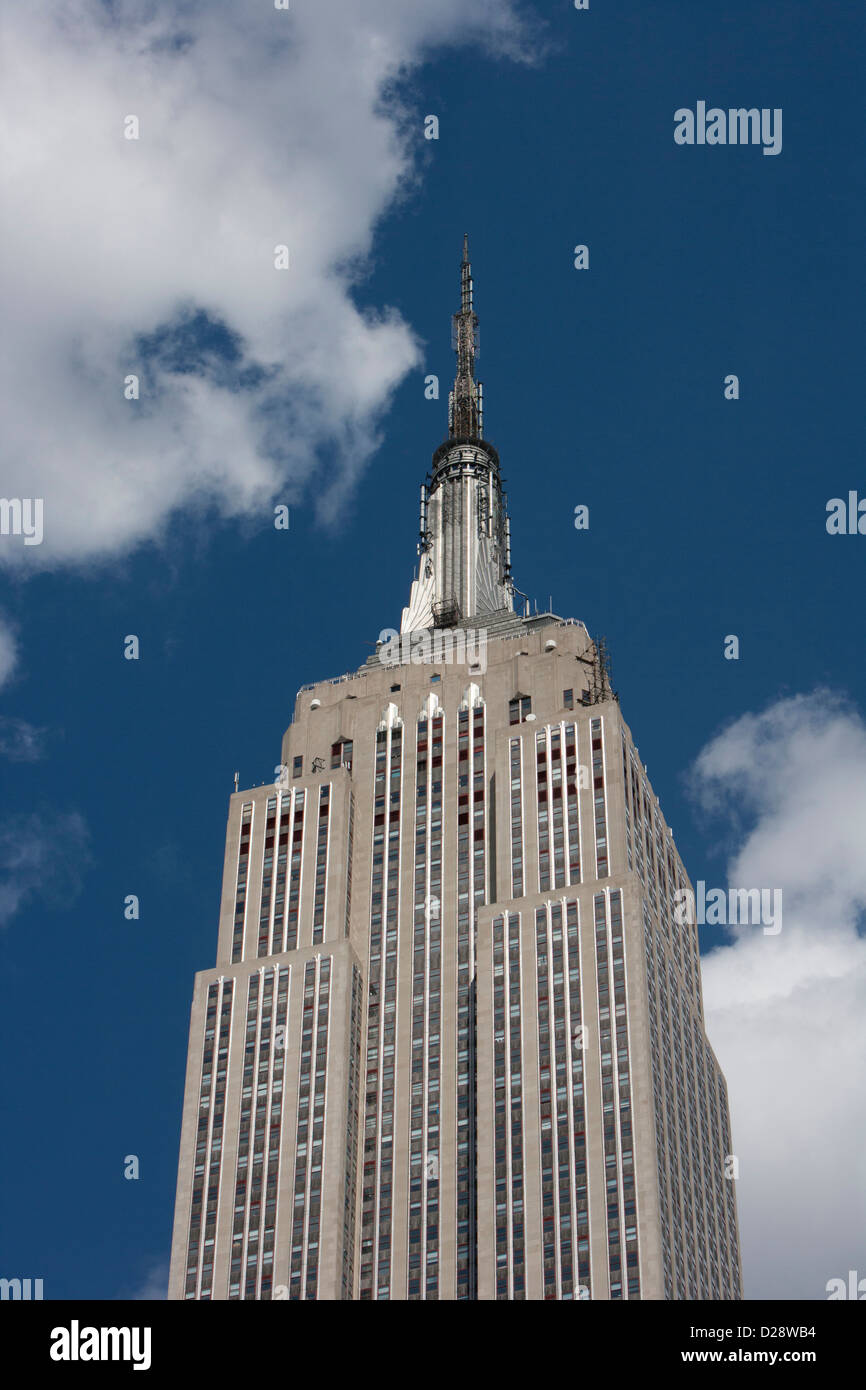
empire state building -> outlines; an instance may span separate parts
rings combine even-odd
[[[510,528],[497,451],[485,437],[471,268],[464,242],[459,309],[453,318],[457,365],[445,439],[421,488],[419,564],[401,623],[362,667],[299,691],[274,784],[235,792],[229,806],[216,965],[196,975],[192,1004],[169,1293],[177,1300],[543,1300],[738,1299],[742,1294],[727,1088],[704,1028],[697,927],[679,922],[675,907],[690,882],[610,685],[604,649],[578,620],[530,612],[512,579]]]

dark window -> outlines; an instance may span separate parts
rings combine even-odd
[[[518,695],[509,702],[509,721],[512,725],[523,721],[531,711],[531,697],[528,696]]]

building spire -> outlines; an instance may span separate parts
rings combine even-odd
[[[457,357],[456,378],[449,396],[448,437],[434,452],[428,481],[421,485],[418,552],[421,563],[402,617],[401,632],[451,626],[494,613],[513,613],[514,586],[511,575],[511,542],[506,500],[502,487],[497,450],[484,438],[482,385],[475,378],[475,360],[478,350],[478,321],[474,309],[468,236],[464,236],[460,274],[460,308],[453,316],[453,343]]]
[[[464,234],[461,269],[461,308],[453,317],[453,343],[457,356],[457,368],[454,387],[449,396],[449,438],[470,441],[480,440],[483,436],[483,399],[481,383],[475,381],[474,374],[475,357],[478,350],[478,320],[473,308],[473,285],[468,246],[468,234]]]

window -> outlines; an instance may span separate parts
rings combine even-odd
[[[573,689],[568,689],[563,692],[563,707],[568,710],[573,710],[574,706],[574,698]]]
[[[293,760],[293,778],[299,777],[302,773],[303,760],[302,756],[296,756]]]
[[[330,766],[332,770],[343,766],[350,770],[352,763],[353,744],[351,740],[341,738],[331,746]]]
[[[509,721],[511,725],[524,721],[531,712],[531,697],[519,694],[509,702]]]

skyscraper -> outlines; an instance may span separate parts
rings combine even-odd
[[[216,968],[197,974],[192,1007],[169,1296],[175,1299],[736,1299],[742,1295],[726,1084],[704,1030],[697,928],[677,921],[676,896],[690,884],[611,687],[604,649],[577,620],[530,613],[511,577],[510,530],[497,453],[484,436],[482,387],[475,377],[477,327],[468,250],[464,241],[460,310],[453,316],[457,366],[446,439],[421,490],[419,564],[399,633],[388,631],[363,668],[300,690],[274,784],[234,793],[229,811]]]

